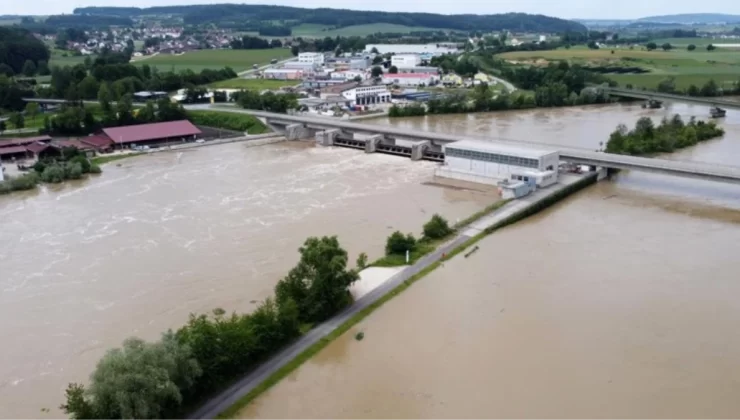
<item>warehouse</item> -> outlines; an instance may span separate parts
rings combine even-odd
[[[436,175],[449,178],[492,185],[496,185],[502,180],[513,180],[526,181],[534,178],[538,187],[545,187],[557,182],[557,170],[559,162],[559,152],[555,151],[536,150],[531,148],[497,144],[483,141],[463,140],[444,146],[445,160],[442,166],[436,170]]]

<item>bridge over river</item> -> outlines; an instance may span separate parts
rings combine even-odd
[[[740,183],[740,167],[685,161],[681,161],[620,155],[565,147],[554,147],[550,144],[532,142],[506,141],[498,139],[470,137],[448,134],[398,128],[388,126],[364,124],[328,117],[283,114],[223,107],[220,111],[248,113],[262,119],[274,129],[285,133],[289,139],[308,138],[315,135],[316,140],[326,145],[343,142],[345,146],[364,148],[367,152],[381,151],[378,147],[397,150],[397,154],[401,154],[417,159],[442,160],[444,156],[442,146],[456,141],[465,140],[492,141],[500,143],[530,146],[537,149],[556,150],[560,151],[560,159],[570,163],[618,169],[626,169],[733,183]],[[397,140],[410,142],[412,146],[400,146]],[[361,139],[354,134],[365,135],[366,139]]]

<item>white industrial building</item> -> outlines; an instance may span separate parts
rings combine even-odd
[[[417,54],[402,54],[400,55],[395,55],[391,57],[391,65],[400,68],[412,68],[421,65],[421,57]]]
[[[330,78],[336,80],[340,80],[349,81],[353,80],[357,77],[359,77],[363,80],[367,79],[367,73],[364,71],[354,71],[348,70],[346,71],[336,71],[331,73]]]
[[[323,53],[311,52],[305,52],[303,53],[299,53],[298,58],[298,63],[309,63],[317,65],[324,65],[325,57]]]
[[[368,105],[384,103],[391,103],[391,94],[385,85],[375,85],[365,86],[362,85],[346,89],[341,92],[342,96],[348,100],[353,105]]]
[[[427,54],[434,56],[456,53],[459,49],[437,44],[367,44],[365,48],[365,52],[370,52],[374,49],[380,54],[385,54],[389,53],[394,54]]]
[[[559,151],[536,150],[532,148],[498,144],[484,141],[462,140],[444,146],[445,160],[443,165],[436,169],[435,175],[443,177],[484,184],[497,185],[502,181],[511,182],[511,181],[534,182],[537,187],[545,187],[557,182],[559,158]]]
[[[385,84],[393,84],[402,87],[429,86],[436,84],[440,79],[439,74],[421,73],[399,73],[395,74],[385,73],[382,78],[382,82]]]
[[[267,69],[262,72],[264,78],[267,79],[292,80],[299,79],[303,78],[304,71],[297,69]]]

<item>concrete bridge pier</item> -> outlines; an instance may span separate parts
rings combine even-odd
[[[365,149],[365,153],[375,153],[377,149],[377,145],[380,144],[383,140],[384,136],[382,134],[379,134],[375,135],[369,136],[366,138]]]
[[[290,124],[286,126],[285,132],[285,136],[287,140],[299,140],[309,138],[311,137],[313,130],[309,129],[303,124]]]
[[[412,161],[421,160],[424,155],[424,151],[430,148],[431,142],[427,141],[423,141],[412,144],[411,159]]]
[[[331,129],[329,130],[317,131],[315,135],[315,139],[317,144],[323,146],[332,146],[336,137],[342,132],[338,129]]]

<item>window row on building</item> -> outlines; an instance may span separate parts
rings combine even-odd
[[[493,153],[485,152],[481,152],[463,149],[458,149],[447,147],[445,151],[446,156],[452,157],[465,158],[501,164],[532,168],[539,168],[539,161],[536,159]]]

